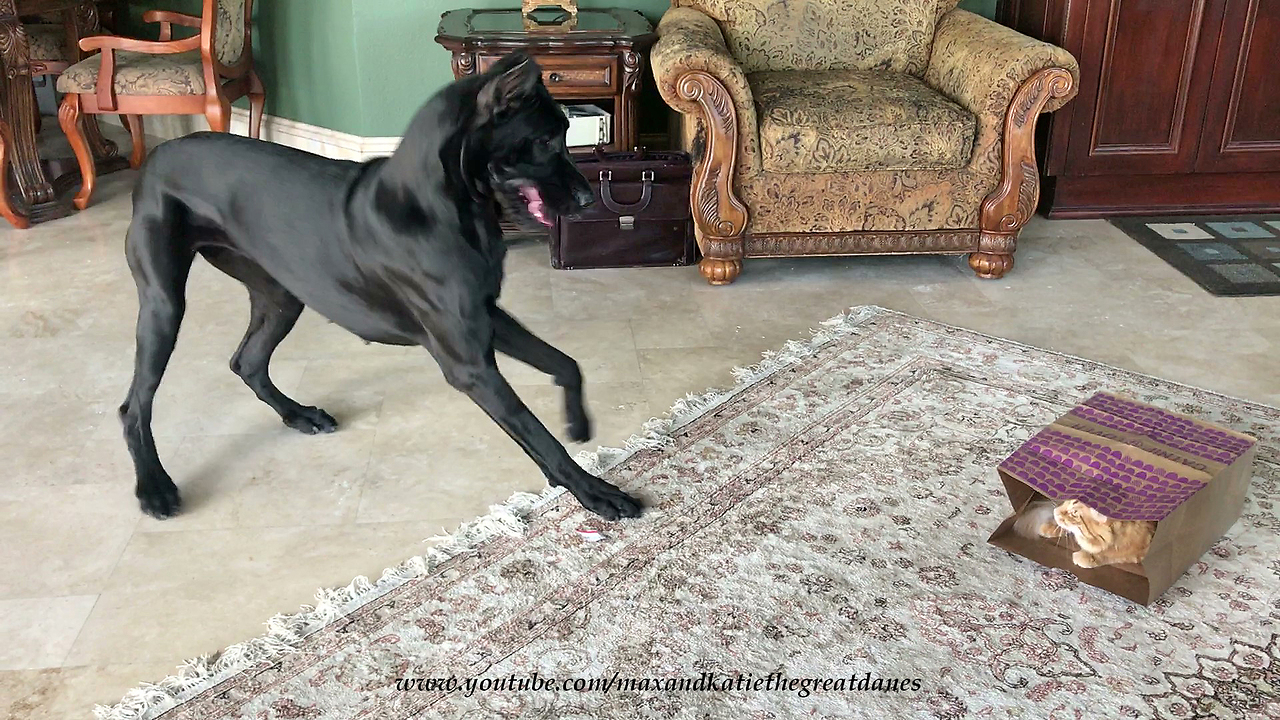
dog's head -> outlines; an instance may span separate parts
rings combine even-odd
[[[566,145],[567,118],[543,84],[539,67],[527,54],[515,53],[505,57],[484,74],[476,98],[475,124],[486,141],[484,149],[486,181],[510,218],[550,226],[557,216],[574,214],[592,203],[595,194],[572,160]]]

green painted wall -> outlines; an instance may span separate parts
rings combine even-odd
[[[255,0],[254,59],[268,91],[268,114],[363,136],[398,136],[423,101],[452,78],[449,53],[433,41],[441,13],[457,7],[490,8],[517,7],[516,0]],[[668,6],[667,0],[580,0],[580,8],[630,6],[656,23]],[[648,82],[641,98],[641,130],[664,128],[666,122],[659,115],[660,100]],[[156,0],[147,6],[199,14],[202,0]],[[963,0],[960,6],[991,17],[997,0]],[[134,10],[131,35],[154,37],[155,26],[143,26],[140,10]]]
[[[365,114],[361,134],[371,136],[399,135],[412,115],[427,97],[452,79],[450,54],[433,40],[442,13],[458,7],[481,8],[508,8],[518,6],[514,0],[382,0],[367,2],[355,1],[358,73],[363,101],[376,111]],[[623,6],[638,9],[655,23],[668,6],[667,0],[580,0],[579,7],[586,8]]]

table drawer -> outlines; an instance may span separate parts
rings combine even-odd
[[[590,95],[611,94],[617,91],[617,57],[608,55],[534,55],[541,69],[544,83],[553,94],[583,94]],[[480,55],[477,59],[478,69],[482,72],[486,71],[500,59],[501,55]]]

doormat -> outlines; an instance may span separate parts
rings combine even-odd
[[[1269,215],[1136,217],[1112,219],[1113,224],[1208,291],[1216,296],[1265,296],[1280,295],[1280,214]]]

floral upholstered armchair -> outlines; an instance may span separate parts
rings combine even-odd
[[[980,277],[999,278],[1012,267],[1017,234],[1035,210],[1040,190],[1033,139],[1037,114],[1063,106],[1076,92],[1079,66],[1069,53],[955,7],[959,0],[674,0],[659,26],[651,61],[662,98],[682,115],[682,142],[696,160],[691,202],[702,255],[701,272],[711,284],[729,284],[740,274],[743,257],[849,254],[968,253],[970,265]]]

